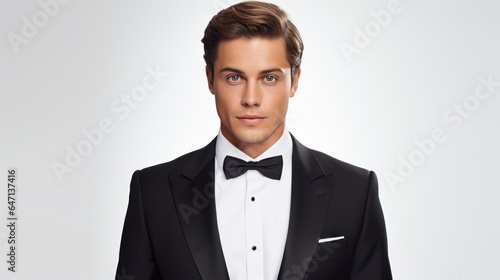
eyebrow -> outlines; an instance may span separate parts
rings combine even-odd
[[[285,72],[282,68],[276,67],[274,68],[266,69],[259,72],[259,74],[265,74],[275,72],[285,73]],[[243,71],[235,68],[229,67],[225,67],[220,70],[219,69],[219,73],[226,72],[233,72],[241,74],[245,73]]]

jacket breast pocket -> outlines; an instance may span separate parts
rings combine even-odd
[[[320,261],[324,261],[331,257],[336,256],[347,253],[349,248],[349,239],[350,238],[346,237],[345,238],[328,242],[318,243],[315,252],[313,256],[316,260]]]

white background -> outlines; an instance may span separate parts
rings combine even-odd
[[[217,11],[235,2],[222,0],[172,1],[93,1],[74,0],[53,7],[49,17],[37,1],[0,0],[0,115],[0,216],[4,222],[0,228],[0,279],[114,279],[122,227],[127,204],[130,178],[134,170],[167,161],[206,144],[219,132],[213,97],[206,87],[201,39],[207,23]],[[380,194],[386,219],[394,280],[500,280],[500,241],[498,163],[500,156],[500,86],[494,86],[489,96],[480,100],[473,96],[476,88],[481,85],[479,77],[500,81],[500,8],[497,1],[434,1],[400,0],[398,10],[382,28],[370,13],[388,9],[389,0],[295,1],[274,1],[287,11],[303,35],[305,46],[299,91],[291,101],[287,122],[290,131],[304,144],[343,160],[375,171],[379,176]],[[7,169],[17,167],[18,260],[17,273],[7,272]],[[94,131],[105,118],[110,121],[114,129],[102,137],[83,158],[59,179],[53,169],[55,162],[66,165],[67,152],[88,141],[81,130]],[[126,115],[112,110],[110,105],[128,95],[148,75],[148,67],[170,74]],[[342,44],[356,47],[356,27],[363,31],[368,25],[371,36],[364,46],[358,42],[358,52],[347,56],[341,49]],[[441,129],[445,139],[423,153],[415,142],[430,138],[435,129]],[[412,157],[414,172],[397,171],[403,161]],[[27,21],[39,24],[34,32],[22,34]],[[465,101],[464,118],[452,110]],[[389,173],[400,176],[401,181],[392,182],[385,177]],[[489,93],[484,86],[480,92]]]

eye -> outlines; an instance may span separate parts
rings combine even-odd
[[[232,75],[228,77],[227,80],[232,83],[239,82],[241,80],[241,76],[239,75]]]
[[[273,83],[277,81],[277,78],[274,76],[270,75],[266,75],[265,77],[264,75],[264,81],[268,83]]]

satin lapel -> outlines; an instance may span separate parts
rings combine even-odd
[[[173,174],[169,177],[172,193],[176,206],[178,217],[185,236],[186,241],[197,268],[202,279],[207,280],[220,280],[229,279],[220,241],[217,223],[215,202],[214,195],[214,168],[215,146],[215,139],[209,145],[193,154],[187,166],[182,174]]]
[[[293,150],[292,175],[292,192],[289,227],[284,255],[282,262],[278,279],[302,279],[304,274],[297,274],[291,267],[300,267],[301,271],[305,271],[315,251],[322,229],[325,220],[325,216],[331,200],[332,189],[335,179],[334,174],[325,174],[322,167],[310,150],[301,144],[292,136],[294,144]]]

